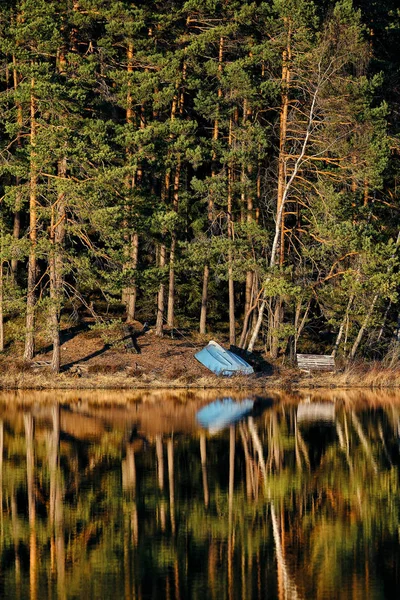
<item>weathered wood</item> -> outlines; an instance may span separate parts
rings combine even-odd
[[[36,369],[34,368],[39,368],[50,367],[51,365],[51,361],[44,361],[38,360],[40,361],[35,361],[31,363],[31,368]]]
[[[329,355],[296,354],[298,369],[308,372],[315,371],[322,371],[331,372],[335,371],[335,360],[333,356]]]

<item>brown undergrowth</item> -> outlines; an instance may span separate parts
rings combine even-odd
[[[355,363],[335,373],[314,373],[309,376],[296,369],[271,363],[260,354],[255,357],[256,374],[249,377],[222,378],[215,376],[195,359],[196,352],[207,344],[208,338],[195,336],[173,337],[167,334],[160,338],[150,332],[137,338],[141,352],[137,354],[125,351],[122,332],[115,331],[112,339],[105,339],[101,332],[91,329],[87,325],[75,332],[66,330],[62,347],[62,372],[58,375],[53,375],[47,365],[51,359],[51,348],[43,343],[32,364],[21,360],[22,346],[15,345],[0,357],[0,389],[66,389],[133,389],[218,389],[222,387],[229,390],[262,390],[266,389],[295,390],[350,388],[400,388],[400,365],[396,363],[386,366],[382,363]],[[221,343],[228,347],[226,340],[220,339]]]

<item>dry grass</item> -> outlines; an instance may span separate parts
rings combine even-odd
[[[336,373],[315,373],[310,376],[306,376],[302,375],[301,378],[294,387],[298,389],[302,389],[318,387],[331,388],[370,388],[368,389],[395,388],[400,387],[400,365],[386,366],[380,362],[372,363],[355,363]]]

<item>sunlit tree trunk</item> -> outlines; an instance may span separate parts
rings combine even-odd
[[[161,281],[159,288],[157,300],[157,307],[156,330],[156,335],[161,336],[163,335],[164,308],[165,302],[165,284]],[[159,266],[161,271],[165,267],[166,259],[166,248],[164,244],[161,244],[159,254]]]
[[[26,329],[24,359],[29,361],[33,358],[35,347],[34,348],[35,304],[36,266],[37,219],[37,184],[36,145],[36,110],[35,87],[35,80],[32,76],[31,83],[30,108],[30,141],[31,145],[30,168],[29,205],[29,213],[30,217],[29,228],[29,234],[30,246],[28,266],[27,302],[26,306]]]
[[[203,275],[202,297],[199,334],[205,334],[206,332],[208,298],[209,270],[209,264],[205,263]],[[220,36],[219,44],[218,67],[218,74],[220,79],[223,68],[224,38]],[[210,229],[212,228],[214,201],[211,193],[209,197],[208,206],[208,224]],[[219,134],[219,115],[217,112],[217,116],[214,121],[212,139],[214,143],[218,140]],[[216,175],[216,161],[217,157],[215,148],[213,149],[212,159],[211,176],[213,179]],[[218,88],[218,103],[222,97],[222,90],[220,85]]]
[[[127,236],[128,252],[129,256],[128,265],[133,271],[137,270],[139,246],[139,237],[136,231],[129,231]],[[135,318],[137,294],[137,287],[135,282],[124,290],[123,294],[126,304],[127,321],[132,322]],[[127,105],[126,112],[126,120],[127,124],[132,124],[134,119],[133,101],[131,85],[131,80],[128,79]],[[132,190],[137,184],[140,184],[142,176],[142,167],[139,165],[136,172],[132,176],[127,178],[127,185],[128,191]],[[129,43],[127,49],[127,69],[128,75],[133,72],[133,63],[134,51],[133,44]],[[144,108],[142,105],[140,115],[140,127],[142,130],[145,126]],[[127,208],[128,212],[128,216],[132,216],[133,208],[130,201]],[[127,149],[127,156],[130,157],[130,151]],[[129,217],[128,219],[129,227],[131,226]]]
[[[175,288],[175,259],[177,236],[176,231],[174,230],[171,237],[171,243],[169,269],[169,284],[168,297],[167,320],[168,326],[172,328],[174,324]],[[173,188],[173,209],[176,214],[178,212],[179,204],[179,187],[180,183],[181,161],[180,157],[178,157],[175,172]]]
[[[21,209],[22,195],[19,188],[20,184],[20,177],[16,175],[16,185],[17,189],[15,201],[13,229],[13,237],[16,242],[20,236],[21,220]],[[19,149],[21,146],[21,132],[23,125],[23,112],[21,103],[16,102],[18,134],[17,135],[17,145]],[[17,70],[17,64],[15,55],[13,55],[13,76],[14,90],[16,93],[19,83],[19,76]],[[14,279],[16,275],[18,266],[18,260],[14,258],[11,261],[11,269]],[[21,17],[17,16],[17,21]]]
[[[52,371],[56,373],[60,372],[60,314],[63,290],[63,264],[62,247],[64,243],[65,233],[65,191],[61,190],[58,195],[56,204],[52,208],[50,239],[51,245],[49,265],[50,275],[51,318],[52,337],[53,341],[52,367]],[[65,157],[59,161],[58,168],[58,177],[62,180],[66,180],[67,162]]]
[[[229,245],[228,252],[228,280],[229,302],[229,340],[231,345],[235,345],[236,341],[235,324],[235,299],[233,273],[233,250],[232,245],[234,237],[233,219],[232,212],[232,200],[233,169],[232,164],[228,164],[228,188],[227,209],[228,231],[228,241]],[[229,134],[229,138],[228,143],[231,148],[232,144],[232,118],[230,119]]]
[[[3,261],[3,235],[1,231],[0,233],[0,292],[0,352],[4,352],[4,282]]]

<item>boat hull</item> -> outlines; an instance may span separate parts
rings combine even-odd
[[[254,373],[253,368],[243,359],[229,350],[227,350],[214,341],[210,341],[208,345],[199,352],[195,354],[195,358],[208,369],[217,375],[227,376],[238,375],[250,375]]]

